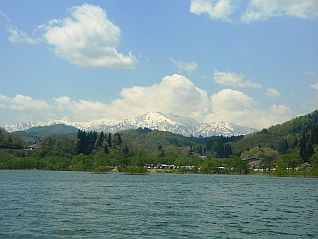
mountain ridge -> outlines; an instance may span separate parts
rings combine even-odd
[[[88,122],[75,122],[64,120],[41,121],[27,122],[22,122],[14,124],[4,124],[0,126],[10,132],[27,130],[33,127],[42,126],[47,126],[59,124],[75,127],[82,130],[91,131],[116,133],[117,132],[128,129],[144,128],[155,129],[174,133],[186,136],[190,136],[199,137],[199,136],[206,137],[221,135],[225,136],[244,135],[258,130],[244,126],[240,126],[222,121],[218,122],[204,123],[200,123],[191,118],[183,116],[179,116],[171,114],[167,114],[159,112],[148,112],[148,113],[134,117],[122,120],[116,120],[108,118],[101,119]]]

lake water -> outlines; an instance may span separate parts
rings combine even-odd
[[[146,238],[304,238],[318,238],[318,179],[302,178],[284,178],[253,176],[201,175],[153,174],[149,175],[97,174],[78,172],[20,171],[0,171],[0,238]]]

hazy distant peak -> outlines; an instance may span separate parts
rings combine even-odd
[[[91,130],[109,132],[113,133],[128,129],[141,128],[157,129],[187,136],[193,136],[197,137],[200,136],[207,137],[217,135],[229,136],[236,135],[243,135],[257,130],[255,129],[237,125],[223,121],[207,123],[200,123],[191,118],[184,116],[180,116],[172,114],[167,114],[159,112],[148,112],[148,113],[123,120],[117,120],[106,118],[85,122],[78,122],[63,120],[59,120],[43,122],[42,121],[30,122],[21,122],[14,124],[5,124],[1,126],[10,132],[15,131],[20,131],[39,126],[47,126],[57,124],[62,124],[72,126],[84,130]]]

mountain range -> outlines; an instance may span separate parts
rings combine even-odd
[[[81,130],[102,132],[101,131],[113,133],[128,129],[144,128],[155,129],[162,131],[166,131],[186,136],[190,136],[199,137],[199,136],[206,137],[221,135],[225,136],[242,135],[257,131],[256,129],[237,125],[225,122],[224,121],[208,123],[200,123],[188,117],[174,115],[172,114],[166,114],[158,112],[150,112],[143,115],[138,116],[123,120],[116,120],[107,118],[88,122],[75,122],[64,120],[43,121],[25,122],[21,122],[13,124],[4,124],[0,126],[10,132],[21,131],[40,126],[49,126],[59,124],[63,124],[68,126],[72,126]]]

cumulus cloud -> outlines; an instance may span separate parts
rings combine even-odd
[[[229,89],[224,89],[211,95],[206,91],[198,87],[189,79],[181,75],[175,74],[163,77],[159,83],[148,86],[136,86],[122,89],[121,93],[119,98],[109,103],[105,103],[97,101],[84,100],[80,99],[76,100],[66,96],[59,97],[49,100],[44,100],[34,99],[28,96],[18,95],[11,97],[0,95],[0,108],[17,112],[28,113],[33,116],[43,119],[66,119],[74,121],[86,121],[105,118],[123,119],[143,114],[149,112],[155,112],[172,113],[178,115],[191,117],[201,122],[229,121],[236,124],[259,128],[267,127],[273,124],[279,123],[289,119],[293,116],[292,111],[285,105],[273,105],[267,108],[262,106],[254,99],[241,91]],[[31,113],[36,111],[36,115]]]
[[[282,16],[287,16],[296,17],[304,19],[313,19],[318,17],[318,0],[279,0],[281,1],[273,0],[250,0],[248,6],[246,10],[241,17],[241,21],[245,23],[249,23],[255,21],[265,20],[271,17]]]
[[[169,113],[174,113],[177,115],[186,115],[198,119],[210,111],[210,106],[209,104],[210,100],[208,94],[205,90],[196,87],[192,81],[185,77],[180,75],[174,74],[163,78],[159,84],[155,84],[147,87],[137,87],[126,88],[122,90],[120,99],[116,100],[110,104],[109,109],[117,118],[124,118],[128,111],[132,115],[139,115],[148,112],[157,111]]]
[[[207,116],[206,121],[221,121],[234,122],[235,124],[251,126],[260,129],[275,124],[283,122],[291,118],[293,114],[289,107],[285,105],[274,105],[268,108],[264,108],[259,105],[254,99],[247,95],[242,92],[234,90],[228,89],[224,89],[219,92],[212,95],[211,99],[212,105],[212,112]]]
[[[10,98],[6,96],[0,94],[0,108],[6,108],[8,105],[10,101]]]
[[[238,110],[242,112],[247,111],[254,109],[257,105],[257,103],[249,96],[240,91],[229,89],[224,89],[212,95],[211,98],[212,102],[213,110],[217,112],[226,111],[226,112],[231,111],[236,111]]]
[[[36,99],[31,98],[31,97],[18,94],[11,98],[7,96],[1,95],[0,96],[0,107],[3,108],[9,108],[10,110],[17,111],[27,110],[36,111],[40,111],[45,110],[49,108],[49,104],[44,100]]]
[[[231,72],[226,72],[218,71],[216,70],[213,75],[213,77],[212,77],[215,82],[221,85],[236,88],[261,88],[261,85],[258,83],[253,82],[248,79],[245,75]]]
[[[101,67],[109,67],[118,68],[120,67],[131,68],[135,66],[137,60],[131,53],[125,54],[121,53],[117,49],[120,39],[121,32],[119,27],[109,20],[106,12],[98,6],[85,3],[81,5],[72,7],[69,11],[71,16],[64,18],[51,20],[47,23],[37,27],[36,32],[42,32],[39,38],[51,46],[55,55],[71,63],[84,66]],[[9,41],[16,43],[20,42],[35,43],[34,39],[27,34],[16,29],[9,29]]]
[[[24,114],[28,118],[33,118],[33,120],[40,120],[63,119],[67,119],[77,121],[84,121],[98,119],[103,118],[107,115],[108,111],[108,105],[104,103],[95,101],[81,100],[74,100],[70,98],[65,96],[54,98],[50,100],[34,99],[32,97],[18,94],[13,97],[6,96],[0,94],[0,108],[16,112],[20,112]],[[31,117],[36,116],[37,118]]]
[[[105,118],[109,113],[107,104],[100,102],[96,101],[82,100],[72,100],[71,98],[64,96],[53,99],[52,106],[55,117],[72,120],[79,121],[84,121]]]
[[[282,95],[278,90],[270,88],[269,87],[266,91],[266,95],[270,98],[274,98],[281,97]]]
[[[178,72],[181,73],[192,73],[196,71],[198,67],[198,64],[195,62],[194,61],[188,62],[183,61],[174,59],[175,58],[170,58],[170,61],[174,64],[177,69]]]
[[[310,84],[310,87],[316,90],[318,90],[318,82],[317,82]]]
[[[190,12],[194,14],[200,15],[201,14],[206,14],[212,19],[220,20],[225,21],[230,21],[230,16],[233,12],[234,11],[234,7],[232,1],[233,0],[192,0],[191,3],[190,8]]]
[[[10,28],[7,30],[10,34],[8,38],[11,43],[16,43],[14,44],[23,43],[35,44],[39,43],[39,39],[36,38],[29,35],[25,32],[19,30],[15,28]]]

